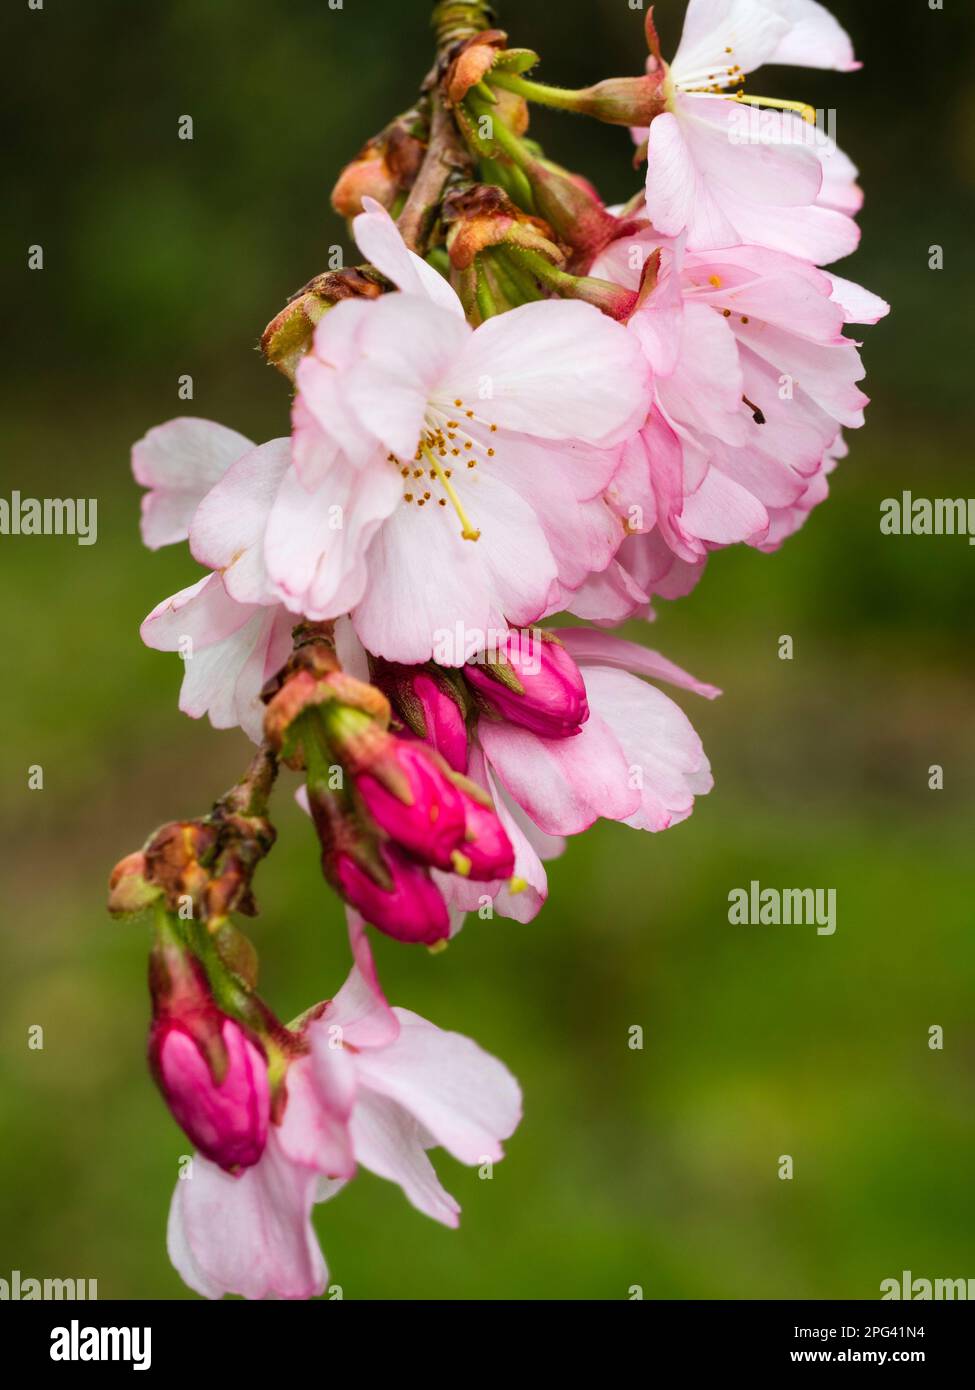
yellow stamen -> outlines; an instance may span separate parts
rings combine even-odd
[[[443,939],[428,947],[428,953],[432,955],[438,955],[445,951],[448,947],[450,941]]]
[[[456,873],[462,877],[467,878],[471,872],[472,862],[470,858],[457,850],[454,850],[451,855],[451,862]]]
[[[477,541],[480,536],[480,531],[474,529],[466,514],[454,487],[446,475],[440,463],[434,456],[427,444],[423,443],[421,447],[434,470],[454,508],[462,525],[462,538],[471,541]]]
[[[509,890],[514,896],[526,890],[528,886],[527,882],[524,878],[516,876],[510,880]]]
[[[817,118],[816,109],[804,102],[755,96],[737,92],[731,99],[748,105],[770,107],[798,112],[805,122],[815,126]]]

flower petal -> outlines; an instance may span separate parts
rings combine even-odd
[[[194,513],[203,497],[233,463],[255,446],[243,436],[215,422],[192,417],[180,417],[152,429],[133,446],[131,460],[135,481],[152,490],[142,500],[142,533],[144,544],[153,549],[186,539]]]
[[[639,428],[648,406],[649,370],[630,334],[593,306],[579,301],[549,301],[529,303],[490,319],[477,328],[439,386],[438,403],[448,413],[457,399],[500,428],[543,439],[575,439],[604,448],[622,442]]]

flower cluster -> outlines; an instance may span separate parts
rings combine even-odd
[[[148,547],[186,541],[205,575],[155,608],[141,627],[145,644],[184,658],[180,709],[219,728],[240,727],[261,747],[253,770],[204,820],[167,827],[115,871],[110,905],[118,915],[154,908],[152,1070],[173,1114],[200,1150],[191,1177],[176,1184],[169,1252],[188,1285],[206,1295],[310,1297],[327,1279],[309,1213],[364,1166],[400,1184],[415,1207],[452,1226],[459,1209],[439,1185],[424,1151],[436,1143],[469,1164],[493,1162],[519,1120],[519,1090],[503,1066],[467,1040],[385,1004],[364,930],[440,949],[470,914],[532,920],[548,895],[545,864],[600,817],[655,832],[685,820],[713,780],[698,734],[660,683],[710,698],[719,694],[656,653],[608,630],[692,589],[712,552],[739,543],[772,552],[808,518],[865,410],[860,354],[844,325],[876,322],[888,307],[868,291],[821,268],[856,248],[857,171],[802,103],[750,95],[745,79],[764,62],[854,71],[851,40],[816,0],[689,0],[681,46],[668,64],[648,14],[646,70],[575,92],[534,81],[535,53],[511,47],[476,0],[436,5],[438,60],[413,109],[391,122],[341,174],[334,195],[364,262],[314,279],[268,324],[261,347],[294,388],[289,434],[259,446],[219,423],[184,417],[152,429],[132,450]],[[251,875],[273,839],[265,803],[280,764],[301,773],[299,799],[315,825],[324,877],[347,904],[355,968],[336,997],[284,1028],[254,992],[253,952],[230,915],[253,910]],[[553,162],[527,134],[533,102],[630,128],[647,179],[626,207],[607,208],[589,181]]]

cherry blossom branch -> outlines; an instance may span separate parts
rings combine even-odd
[[[455,123],[439,92],[435,89],[431,96],[432,107],[430,140],[420,171],[399,219],[398,226],[404,241],[410,249],[421,255],[425,253],[437,208],[442,200],[445,187],[452,174],[471,170],[472,162],[461,139]]]

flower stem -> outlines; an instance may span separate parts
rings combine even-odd
[[[432,111],[430,141],[418,176],[400,216],[398,224],[400,232],[407,246],[421,256],[425,254],[437,209],[448,179],[453,172],[470,168],[471,161],[451,115],[447,110],[439,94],[435,92],[431,95]]]
[[[488,80],[492,86],[511,92],[537,104],[568,111],[578,111],[581,94],[569,89],[555,87],[533,81],[514,74],[496,70],[491,72]]]

